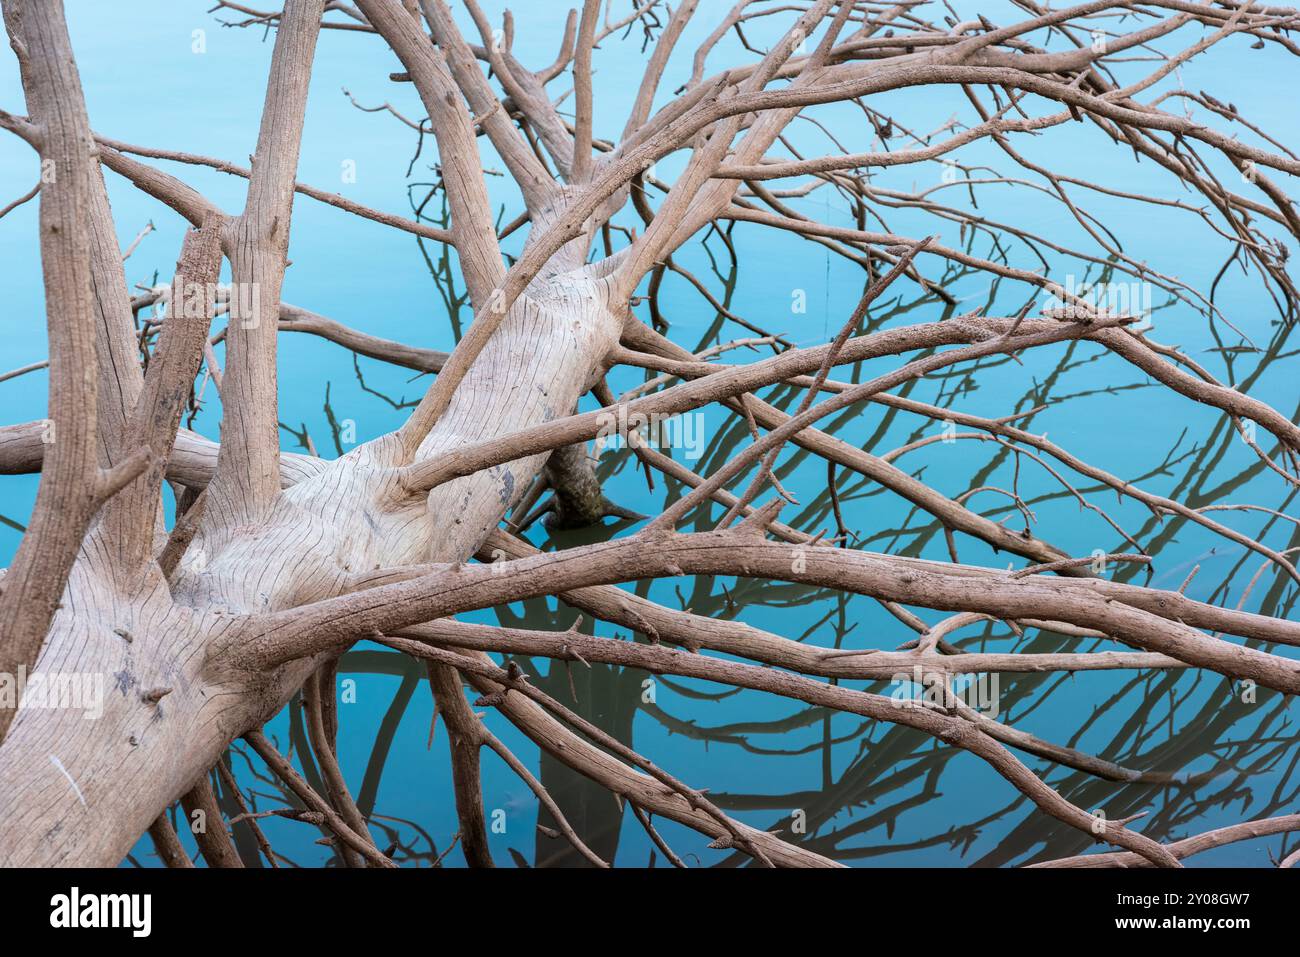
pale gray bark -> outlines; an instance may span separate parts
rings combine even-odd
[[[0,864],[114,866],[146,830],[171,862],[186,865],[163,813],[174,803],[220,818],[207,776],[236,737],[244,736],[334,832],[349,863],[387,866],[335,765],[326,768],[329,801],[312,793],[258,731],[314,675],[357,639],[374,637],[431,662],[440,708],[461,740],[456,795],[473,863],[489,865],[478,789],[477,748],[495,746],[461,697],[464,677],[541,747],[647,812],[689,825],[768,864],[826,867],[823,856],[726,818],[702,794],[574,718],[487,657],[486,650],[591,658],[722,680],[916,729],[980,757],[1043,811],[1086,833],[1094,822],[1013,756],[1009,746],[1111,779],[1131,779],[1126,769],[954,709],[900,713],[883,698],[771,669],[837,677],[875,677],[910,662],[948,677],[964,669],[940,655],[948,631],[985,618],[1118,640],[1139,650],[1099,656],[1040,656],[1023,670],[1200,668],[1291,694],[1300,691],[1300,664],[1225,636],[1300,646],[1296,624],[1194,601],[1178,593],[1086,579],[1078,561],[1049,542],[1006,530],[880,458],[816,430],[815,422],[858,401],[906,402],[884,391],[959,361],[1077,340],[1115,353],[1181,396],[1259,424],[1280,442],[1273,470],[1294,484],[1300,432],[1288,418],[1127,328],[1132,317],[1090,313],[1081,319],[968,316],[860,335],[736,368],[706,363],[641,325],[629,307],[638,284],[706,225],[725,217],[793,231],[924,280],[899,237],[801,220],[761,186],[767,153],[802,108],[928,83],[1031,92],[1065,107],[1041,127],[1086,115],[1166,166],[1176,160],[1153,133],[1171,133],[1241,164],[1300,174],[1300,162],[1134,100],[1144,87],[1115,90],[1094,71],[1098,50],[1036,51],[1021,36],[1111,7],[1105,2],[1037,14],[1013,28],[982,22],[897,38],[852,18],[855,4],[815,0],[757,62],[703,78],[708,50],[746,14],[739,3],[696,55],[694,77],[676,100],[651,112],[666,62],[698,4],[684,1],[659,39],[619,145],[594,137],[592,50],[614,30],[591,0],[570,23],[557,65],[534,74],[496,42],[477,3],[467,7],[487,46],[470,47],[443,1],[358,0],[356,15],[392,49],[430,116],[452,217],[443,238],[455,246],[476,318],[449,356],[375,339],[281,302],[301,137],[323,0],[289,0],[280,13],[256,155],[244,211],[231,217],[182,183],[93,137],[59,3],[3,0],[31,116],[0,119],[54,163],[58,178],[40,188],[41,246],[48,312],[53,443],[43,422],[0,428],[0,471],[43,471],[31,525],[0,592],[0,668],[110,676],[102,717],[89,722],[75,709],[0,709]],[[642,366],[691,380],[622,406],[621,411],[682,412],[717,401],[752,419],[756,441],[709,477],[657,462],[693,489],[636,536],[543,556],[503,534],[500,521],[547,465],[561,525],[609,510],[584,451],[612,412],[573,414],[613,362]],[[775,502],[749,507],[787,440],[872,479],[959,531],[1044,565],[1018,573],[845,550],[778,522]],[[904,604],[954,613],[904,652],[841,658],[755,628],[669,610],[617,590],[620,581],[685,574],[760,576],[872,595],[910,624]],[[275,344],[280,328],[309,332],[438,376],[406,424],[331,461],[279,451]],[[137,367],[124,279],[98,160],[201,227],[185,239],[164,333],[145,377]],[[182,405],[208,339],[209,302],[193,324],[176,316],[185,282],[215,276],[222,253],[258,299],[258,324],[228,323],[221,446],[178,428]],[[669,650],[437,622],[462,611],[549,593],[659,641],[751,657],[756,666]],[[591,241],[659,159],[686,147],[691,157],[656,211],[638,202],[648,227],[614,255],[589,263]],[[489,137],[520,187],[531,226],[521,257],[507,269],[485,187],[475,128]],[[1191,23],[1275,39],[1276,11],[1152,0],[1177,14],[1116,40],[1113,51],[1152,41]],[[1297,234],[1289,199],[1265,177],[1256,181],[1266,202],[1238,197],[1191,173],[1191,183],[1240,231],[1248,213]],[[1114,821],[1100,832],[1124,851],[1107,862],[1168,864],[1215,841],[1164,846]],[[204,494],[165,554],[158,499],[163,477]],[[830,366],[947,347],[860,385],[826,379]],[[1069,297],[1044,276],[933,244],[924,253]],[[674,531],[687,509],[721,501],[742,524],[688,537]],[[1078,470],[1157,511],[1192,511],[1081,463]],[[544,85],[573,63],[577,120],[570,131]],[[564,180],[555,180],[481,70],[485,59]],[[793,417],[750,394],[783,381],[813,390]],[[1069,453],[999,422],[971,418],[974,425],[1067,460]],[[238,860],[218,819],[200,844],[211,865]],[[838,174],[861,159],[785,162],[783,174]],[[328,708],[313,698],[312,745],[333,749]],[[1244,238],[1240,248],[1286,291],[1285,271]],[[760,478],[739,500],[725,485],[761,461]],[[1284,574],[1298,576],[1288,557],[1237,535]],[[979,128],[991,136],[1033,128],[997,114]],[[184,153],[133,149],[138,154],[229,167]],[[982,668],[1013,670],[1016,656],[980,655]],[[1232,539],[1231,530],[1195,512],[1199,525]]]

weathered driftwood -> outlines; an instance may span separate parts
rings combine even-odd
[[[977,716],[955,702],[919,710],[810,677],[883,677],[915,667],[943,679],[975,671],[1201,668],[1292,695],[1300,690],[1300,663],[1239,639],[1300,646],[1296,624],[1195,602],[1179,593],[1103,582],[1049,541],[1007,530],[876,456],[816,430],[818,419],[869,400],[935,418],[949,413],[888,391],[951,364],[1073,340],[1116,353],[1165,387],[1273,435],[1277,461],[1251,443],[1277,476],[1299,485],[1300,431],[1290,419],[1132,329],[1132,316],[1101,313],[1042,275],[926,240],[816,223],[795,214],[765,181],[826,176],[862,204],[885,200],[934,211],[926,198],[872,193],[853,169],[937,160],[963,144],[988,137],[1025,168],[1008,137],[1080,120],[1183,177],[1291,308],[1294,294],[1281,259],[1252,222],[1300,236],[1291,200],[1267,174],[1300,175],[1300,160],[1137,98],[1178,63],[1239,32],[1292,52],[1293,10],[1164,0],[1142,3],[1143,25],[1051,53],[1032,44],[1050,26],[1076,41],[1110,13],[1134,16],[1132,6],[1103,0],[1030,13],[1019,23],[930,24],[909,7],[817,0],[796,11],[767,54],[707,77],[706,59],[727,31],[759,14],[738,2],[696,53],[691,81],[656,112],[665,65],[700,3],[680,2],[659,33],[620,143],[593,134],[592,48],[656,4],[609,23],[594,0],[572,17],[556,64],[535,72],[521,65],[473,0],[466,3],[483,45],[468,43],[443,0],[359,0],[325,23],[325,0],[290,0],[269,18],[276,36],[257,146],[250,166],[98,138],[89,121],[60,3],[4,0],[5,23],[20,64],[28,116],[0,113],[0,126],[26,139],[57,174],[40,185],[40,236],[50,338],[49,421],[0,428],[0,472],[42,471],[33,519],[0,590],[0,671],[112,675],[102,718],[86,722],[78,711],[0,708],[0,864],[116,864],[147,830],[170,865],[190,865],[163,812],[175,802],[220,817],[207,776],[241,735],[308,808],[292,814],[331,833],[347,864],[388,866],[334,761],[333,661],[356,640],[372,638],[428,661],[431,686],[450,731],[463,844],[470,864],[490,866],[478,788],[478,749],[489,745],[519,770],[587,860],[602,864],[524,767],[485,729],[461,695],[464,680],[548,751],[628,800],[658,846],[680,865],[649,821],[652,813],[690,825],[765,864],[823,866],[834,862],[802,846],[731,820],[703,794],[564,708],[485,652],[614,663],[729,683],[913,728],[979,756],[1048,815],[1122,849],[1081,863],[1165,865],[1228,840],[1296,829],[1292,817],[1164,846],[1117,821],[1101,822],[1042,782],[1008,747],[1114,780],[1160,780]],[[723,219],[793,231],[865,266],[874,281],[835,342],[736,367],[703,361],[637,320],[630,308],[643,279],[658,284],[678,248]],[[451,221],[444,230],[378,212],[295,181],[309,80],[319,30],[342,27],[380,37],[419,96],[436,141]],[[296,192],[455,248],[475,317],[449,356],[373,337],[280,300]],[[644,462],[693,488],[639,533],[608,543],[541,555],[499,528],[514,505],[536,506],[544,466],[559,527],[623,513],[605,499],[584,451],[615,415],[686,412],[717,401],[750,419],[756,442],[707,477],[629,439]],[[1019,573],[859,552],[779,523],[775,504],[753,507],[787,441],[843,467],[867,476],[960,532],[1039,565]],[[320,335],[361,353],[438,375],[405,425],[332,461],[280,452],[277,420],[276,339],[281,329]],[[831,653],[752,627],[663,608],[612,586],[633,579],[686,574],[735,575],[802,582],[873,596],[921,634],[911,650]],[[801,109],[931,83],[966,94],[982,122],[919,148],[793,160],[768,154]],[[169,291],[168,318],[143,371],[101,167],[121,175],[192,222]],[[1042,289],[1060,298],[1068,315],[974,316],[856,334],[871,299],[902,275],[920,281],[935,258]],[[453,614],[548,593],[681,651],[581,636],[460,625]],[[959,424],[1045,454],[1162,514],[1177,514],[1255,551],[1279,573],[1300,579],[1289,557],[1179,502],[1146,492],[1005,421],[965,416]],[[986,619],[1114,639],[1134,651],[1043,655],[952,655],[949,632]],[[224,255],[231,265],[220,447],[179,426],[200,363],[212,364],[212,288]],[[258,730],[303,686],[328,794],[317,795]],[[489,137],[525,201],[529,231],[521,256],[506,268],[475,137]],[[246,207],[233,215],[135,156],[204,164],[248,179]],[[1208,30],[1138,83],[1119,88],[1104,70],[1105,58],[1187,29]],[[1064,194],[1059,177],[1035,168],[1119,268],[1213,311],[1198,291],[1123,255]],[[642,366],[686,381],[618,403],[601,380],[610,364]],[[1243,196],[1186,160],[1196,149],[1214,152],[1250,175]],[[863,359],[923,354],[865,383],[838,382],[830,371]],[[674,529],[690,509],[713,500],[730,510],[715,532],[681,536]],[[810,390],[793,416],[755,398],[754,391],[784,381]],[[571,69],[576,113],[572,128],[554,107],[545,83]],[[186,514],[168,534],[159,507],[164,479],[186,489]],[[611,217],[629,205],[646,224],[616,252],[609,244]],[[221,828],[200,843],[208,864],[236,864],[239,858]],[[675,184],[658,182],[653,163],[683,148],[690,158]],[[1032,118],[1001,102],[1031,94],[1060,110]],[[931,630],[906,605],[954,613]],[[602,412],[573,413],[589,390],[603,400]],[[726,486],[756,465],[757,475],[741,495]],[[884,146],[898,120],[872,114]],[[588,255],[602,232],[607,255]],[[759,665],[704,655],[713,649]]]

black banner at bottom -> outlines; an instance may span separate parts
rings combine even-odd
[[[896,935],[901,940],[934,933],[941,935],[1069,931],[1083,940],[1114,936],[1200,935],[1224,944],[1241,934],[1292,932],[1299,882],[1290,870],[860,870],[835,872],[700,870],[551,871],[430,869],[389,872],[354,870],[0,870],[0,920],[6,942],[33,936],[100,938],[128,946],[153,940],[173,945],[202,940],[205,927],[248,936],[250,944],[322,942],[335,945],[425,933],[446,921],[475,936],[503,934],[520,942],[568,941],[607,930],[622,937],[636,928],[655,934],[674,930],[734,943],[752,936],[757,942],[777,927],[789,933]]]

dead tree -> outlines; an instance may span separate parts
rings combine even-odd
[[[509,16],[498,33],[474,0],[466,0],[475,40],[441,0],[288,0],[281,11],[218,5],[275,33],[264,111],[250,168],[183,152],[185,143],[125,145],[93,131],[58,0],[3,0],[6,27],[21,70],[27,112],[0,113],[0,126],[30,143],[49,172],[37,191],[50,349],[49,419],[0,429],[0,468],[42,474],[31,522],[0,590],[0,671],[114,675],[101,720],[55,709],[0,709],[0,863],[114,865],[149,830],[168,863],[189,865],[164,812],[177,802],[221,816],[208,780],[233,742],[243,736],[306,809],[288,812],[323,829],[353,866],[392,865],[334,761],[333,664],[355,642],[370,639],[423,660],[451,737],[463,843],[471,863],[489,865],[477,779],[480,748],[492,747],[521,774],[584,857],[601,865],[531,773],[490,733],[462,695],[465,684],[548,753],[625,800],[669,859],[682,863],[653,828],[653,815],[688,825],[764,865],[830,866],[813,847],[734,821],[694,783],[661,768],[530,683],[514,658],[622,665],[760,691],[920,732],[983,760],[1047,816],[1115,850],[1065,864],[1176,864],[1195,850],[1300,827],[1293,814],[1166,845],[1066,800],[1017,757],[1016,751],[1114,781],[1129,770],[972,712],[950,690],[954,675],[981,672],[1198,669],[1290,696],[1300,690],[1300,623],[1091,575],[1092,561],[987,517],[878,456],[818,430],[820,420],[844,410],[881,407],[960,428],[1215,534],[1256,554],[1273,576],[1300,583],[1291,555],[1233,527],[1228,518],[1143,489],[1008,420],[961,415],[898,394],[908,382],[980,360],[1068,342],[1115,355],[1182,399],[1218,410],[1240,430],[1278,483],[1300,486],[1300,430],[1291,419],[1144,333],[1131,313],[1100,308],[1039,271],[886,227],[889,211],[906,208],[984,235],[1018,237],[1150,283],[1231,328],[1207,293],[1125,253],[1078,198],[1092,191],[1121,196],[1136,209],[1161,200],[1042,169],[1015,149],[1017,137],[1085,123],[1198,194],[1181,208],[1226,240],[1291,322],[1296,300],[1280,235],[1300,236],[1300,221],[1280,177],[1300,175],[1300,161],[1232,106],[1194,94],[1196,119],[1146,92],[1182,64],[1230,38],[1295,54],[1300,13],[1283,7],[1190,0],[1092,1],[1058,10],[1019,0],[1020,21],[931,19],[925,5],[817,0],[794,6],[637,3],[624,16],[593,0],[568,16],[554,64],[534,69],[514,57]],[[663,336],[654,294],[666,271],[688,276],[672,255],[707,230],[735,223],[792,232],[862,266],[867,291],[831,343],[799,349],[765,335],[772,357],[739,365],[715,361]],[[346,30],[392,49],[396,81],[414,85],[436,143],[448,218],[445,229],[368,208],[295,181],[309,77],[320,29]],[[296,193],[453,248],[474,319],[450,355],[410,349],[280,301]],[[608,506],[572,451],[538,478],[554,450],[580,448],[618,423],[716,404],[743,418],[753,441],[710,474],[698,474],[625,431],[640,466],[692,489],[643,525],[607,542],[542,553],[513,533],[549,481],[589,520]],[[275,358],[280,330],[308,332],[437,376],[403,426],[332,460],[280,451]],[[631,580],[704,574],[803,583],[877,599],[915,633],[902,649],[824,649],[734,621],[664,607],[616,587]],[[791,444],[843,473],[857,474],[936,518],[954,551],[948,563],[855,549],[841,536],[782,524],[776,463]],[[935,197],[876,188],[866,170],[943,161],[977,140],[997,145],[1040,201],[1062,204],[1096,243],[1076,251]],[[161,323],[141,349],[103,183],[107,167],[190,222]],[[975,313],[863,331],[869,308],[890,285],[913,283],[942,299],[934,269],[952,266],[1057,298],[1060,309],[1006,316]],[[635,105],[616,142],[598,138],[592,51],[629,27],[645,31],[650,51]],[[647,638],[640,642],[457,622],[456,614],[548,594]],[[1102,638],[1133,649],[1034,655],[953,652],[952,632],[983,621]],[[855,103],[876,133],[876,152],[789,155],[787,126],[831,103]],[[878,108],[884,93],[936,85],[969,103],[975,122],[924,135]],[[326,794],[311,787],[259,729],[301,690]],[[197,374],[224,340],[221,444],[179,427]],[[148,160],[181,160],[248,178],[245,208],[225,211]],[[926,708],[824,679],[879,679],[916,666],[945,691]],[[498,231],[485,184],[478,137],[487,137],[520,192],[523,214]],[[713,47],[758,22],[781,25],[771,49],[711,73]],[[719,17],[681,90],[660,89],[689,20]],[[855,229],[811,220],[782,200],[832,189],[860,213]],[[1018,572],[957,562],[955,542],[974,539],[1025,562]],[[633,395],[614,396],[604,373],[622,364],[657,376]],[[894,370],[858,381],[833,379],[831,370],[898,356]],[[220,826],[200,844],[210,865],[240,860]],[[161,518],[163,482],[181,490],[182,514],[169,530]],[[759,397],[782,383],[804,395],[792,413]],[[678,152],[688,158],[673,182],[658,178],[656,162]],[[685,518],[717,506],[708,531],[679,532]],[[572,123],[547,84],[572,80]],[[507,268],[503,237],[526,227],[523,249]],[[223,256],[231,264],[232,289],[213,295]],[[1110,562],[1148,561],[1138,542]],[[1224,164],[1242,173],[1242,188],[1215,174]],[[1140,50],[1147,74],[1117,63]],[[916,615],[923,608],[950,613],[934,626]],[[589,391],[602,410],[574,411]]]

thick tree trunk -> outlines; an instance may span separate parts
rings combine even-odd
[[[546,460],[543,454],[439,486],[427,498],[395,504],[396,437],[389,436],[358,448],[294,485],[277,498],[267,521],[194,540],[174,579],[175,606],[162,579],[152,581],[147,594],[127,595],[113,592],[95,533],[88,539],[36,667],[45,674],[89,674],[104,681],[103,715],[94,721],[71,709],[22,709],[0,751],[0,865],[116,865],[159,814],[210,769],[233,738],[273,717],[316,665],[300,661],[267,675],[240,673],[223,666],[220,651],[232,615],[285,608],[344,592],[352,575],[383,566],[468,559]],[[570,272],[533,285],[489,342],[420,449],[420,458],[561,416],[573,407],[599,361],[616,344],[622,322],[605,307],[605,281]],[[145,699],[146,691],[171,688],[157,703]]]
[[[762,59],[703,79],[709,50],[747,15],[740,3],[697,52],[691,80],[653,113],[670,54],[698,3],[682,0],[660,33],[620,143],[594,141],[592,50],[617,29],[587,0],[553,68],[526,70],[473,2],[466,6],[485,46],[470,48],[445,0],[359,0],[345,12],[387,42],[419,96],[437,145],[448,229],[434,230],[371,211],[361,214],[452,245],[476,319],[450,356],[425,354],[418,368],[440,374],[401,428],[331,462],[280,453],[275,356],[292,209],[296,172],[316,38],[333,3],[287,0],[273,16],[276,39],[255,156],[246,171],[206,158],[111,144],[92,133],[59,0],[0,0],[31,115],[0,120],[42,155],[40,234],[50,345],[50,421],[0,429],[0,471],[44,471],[29,528],[0,589],[0,865],[116,865],[147,829],[168,863],[189,865],[165,810],[177,800],[207,821],[199,843],[206,864],[234,866],[257,855],[227,839],[207,774],[240,734],[337,837],[350,864],[395,865],[372,844],[338,767],[325,760],[326,797],[314,793],[259,730],[306,681],[313,747],[329,760],[337,727],[316,693],[343,647],[368,636],[432,664],[438,705],[465,746],[452,752],[467,860],[490,865],[476,754],[486,742],[529,782],[532,775],[480,724],[461,695],[465,679],[544,752],[629,802],[662,851],[649,814],[686,824],[766,863],[828,866],[829,858],[727,818],[704,794],[652,764],[599,725],[487,658],[487,651],[612,664],[732,684],[912,728],[977,755],[1050,816],[1166,867],[1181,853],[1073,804],[1005,750],[1004,744],[1108,779],[1138,781],[1142,775],[994,722],[957,702],[942,710],[894,708],[898,702],[785,672],[868,678],[895,659],[943,679],[983,669],[941,652],[951,630],[986,620],[1125,642],[1143,653],[963,655],[995,670],[1062,671],[1111,667],[1204,669],[1290,695],[1300,691],[1296,661],[1219,635],[1297,645],[1292,622],[1202,603],[1178,593],[1085,577],[1095,558],[1148,563],[1147,551],[1025,445],[1165,517],[1194,522],[1300,578],[1287,554],[1203,514],[1258,505],[1192,506],[1143,491],[1013,424],[1055,402],[1035,380],[1036,409],[993,420],[889,392],[962,363],[1086,337],[1180,394],[1226,413],[1261,462],[1294,485],[1300,433],[1290,419],[1128,326],[1139,316],[1095,307],[1041,273],[866,227],[871,206],[919,209],[970,229],[1077,253],[917,194],[873,191],[853,170],[935,160],[966,142],[989,137],[1022,167],[1039,175],[1107,255],[1084,257],[1214,310],[1201,293],[1124,255],[1106,229],[1067,198],[1057,177],[1017,156],[1006,137],[1085,118],[1194,186],[1224,218],[1243,266],[1252,261],[1284,297],[1288,320],[1299,296],[1284,269],[1286,247],[1251,223],[1300,232],[1291,201],[1256,166],[1300,176],[1300,163],[1134,99],[1183,59],[1236,32],[1280,42],[1278,11],[1163,3],[1178,14],[1097,45],[1031,52],[1025,37],[1133,10],[1113,2],[1042,13],[1017,26],[924,23],[906,5],[865,17],[855,3],[812,0]],[[786,229],[842,253],[874,278],[833,344],[725,370],[627,319],[638,286],[650,273],[650,317],[659,323],[658,281],[670,267],[692,281],[723,317],[742,322],[670,258],[685,242],[719,220]],[[747,418],[755,441],[705,477],[647,449],[642,461],[693,487],[633,538],[543,555],[496,529],[512,505],[525,514],[549,482],[556,528],[633,515],[605,500],[585,450],[610,413],[570,414],[586,389],[613,404],[602,375],[622,364],[692,379],[619,409],[685,413],[716,401]],[[209,303],[194,323],[172,307],[142,375],[127,289],[96,153],[111,167],[191,221],[170,306],[187,299],[183,278],[210,289],[226,256],[239,302],[256,295],[256,316],[228,314],[221,445],[176,429],[207,343]],[[614,587],[618,582],[686,574],[778,579],[872,596],[918,633],[903,651],[833,650],[654,604]],[[934,516],[947,536],[951,565],[848,549],[775,522],[781,499],[753,508],[789,443],[825,457],[836,525],[845,534],[834,469],[843,465]],[[939,421],[966,423],[1017,456],[1011,492],[983,484],[951,499],[891,462],[937,435],[879,457],[815,429],[817,421],[867,399]],[[921,149],[889,149],[893,118],[868,111],[884,152],[782,160],[767,154],[802,109],[930,84],[961,85],[982,122]],[[951,306],[957,302],[910,264],[918,253],[1047,291],[1068,308],[1003,319],[977,313],[857,336],[871,301],[903,273]],[[1032,534],[1018,478],[1027,453],[1139,552],[1076,558]],[[750,656],[755,666],[627,642],[454,623],[452,613],[549,593],[652,640]],[[250,180],[245,211],[233,218],[176,179],[120,154],[112,147],[234,171]],[[531,232],[508,269],[487,186],[477,137],[486,136],[522,195]],[[1220,28],[1134,86],[1111,86],[1101,60],[1195,24]],[[808,194],[758,184],[813,174],[855,203],[856,229],[815,222],[778,200]],[[1213,147],[1277,208],[1227,191],[1163,144],[1167,133],[1188,151]],[[957,532],[1037,563],[1017,572],[957,565]],[[831,382],[831,367],[924,350],[931,353],[865,382]],[[966,506],[970,494],[1003,492],[1027,520],[1020,534]],[[404,349],[314,317],[310,330],[392,359]],[[189,508],[165,543],[160,513],[162,461]],[[714,533],[676,535],[690,511],[713,500],[729,509]],[[630,197],[646,226],[616,252],[609,219]],[[809,390],[793,415],[758,400],[753,393],[783,381]],[[655,209],[654,162],[687,148],[690,159]],[[571,64],[575,110],[571,131],[545,87]],[[537,797],[585,860],[602,865],[539,784]],[[13,673],[35,667],[36,693],[14,704]],[[973,91],[989,83],[1013,98],[994,115]],[[1029,92],[1063,109],[1033,118],[1016,105]],[[1252,440],[1256,422],[1280,441],[1277,463]],[[875,34],[905,12],[914,35]],[[592,237],[605,230],[605,259],[588,265]],[[930,626],[911,607],[954,613]],[[758,467],[741,496],[727,487]],[[1196,103],[1238,117],[1204,93]],[[878,281],[875,260],[896,264]],[[493,566],[459,567],[474,554]],[[768,529],[797,547],[764,541]]]

